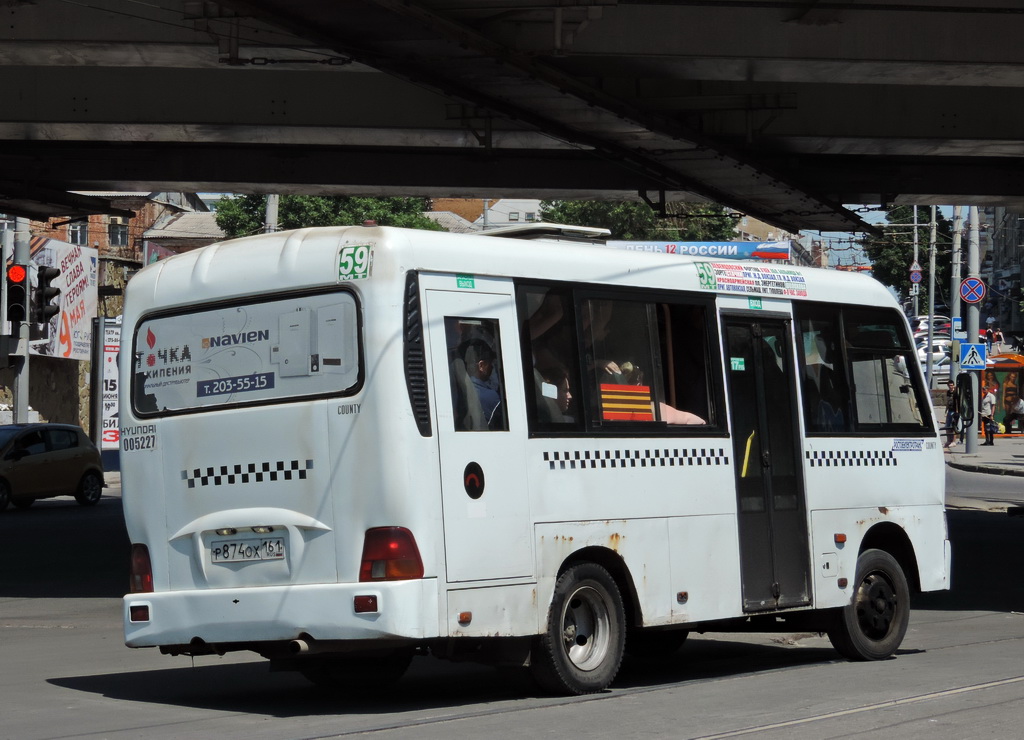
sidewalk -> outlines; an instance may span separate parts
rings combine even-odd
[[[978,472],[1002,475],[1024,476],[1024,434],[996,435],[994,446],[980,446],[983,440],[979,439],[977,451],[971,455],[965,452],[966,442],[954,444],[945,455],[947,464],[954,468],[972,472]]]

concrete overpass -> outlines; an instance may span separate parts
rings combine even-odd
[[[645,198],[656,206],[678,199],[716,200],[786,229],[858,230],[865,224],[841,203],[993,204],[1024,207],[1024,4],[1016,0],[913,0],[877,2],[814,0],[148,0],[7,0],[0,9],[0,211],[37,217],[103,211],[104,203],[68,196],[67,190],[166,190],[494,197]]]

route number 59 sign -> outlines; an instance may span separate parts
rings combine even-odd
[[[369,278],[372,261],[372,252],[369,245],[343,246],[339,254],[339,281],[345,281]]]

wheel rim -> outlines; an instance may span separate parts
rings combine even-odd
[[[84,498],[89,501],[96,501],[101,497],[102,487],[98,478],[95,476],[89,475],[83,483],[83,490]]]
[[[562,634],[563,648],[571,663],[577,668],[584,671],[596,669],[603,664],[610,650],[610,612],[608,604],[600,592],[589,586],[581,586],[574,591],[566,601],[562,616]]]
[[[896,591],[889,579],[880,573],[876,572],[867,575],[858,588],[856,612],[859,626],[865,636],[873,640],[882,640],[888,635],[897,617],[898,603]]]

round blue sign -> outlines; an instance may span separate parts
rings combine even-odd
[[[960,296],[963,301],[970,304],[978,303],[983,300],[986,294],[986,288],[985,284],[980,278],[970,277],[962,281],[960,287]]]

